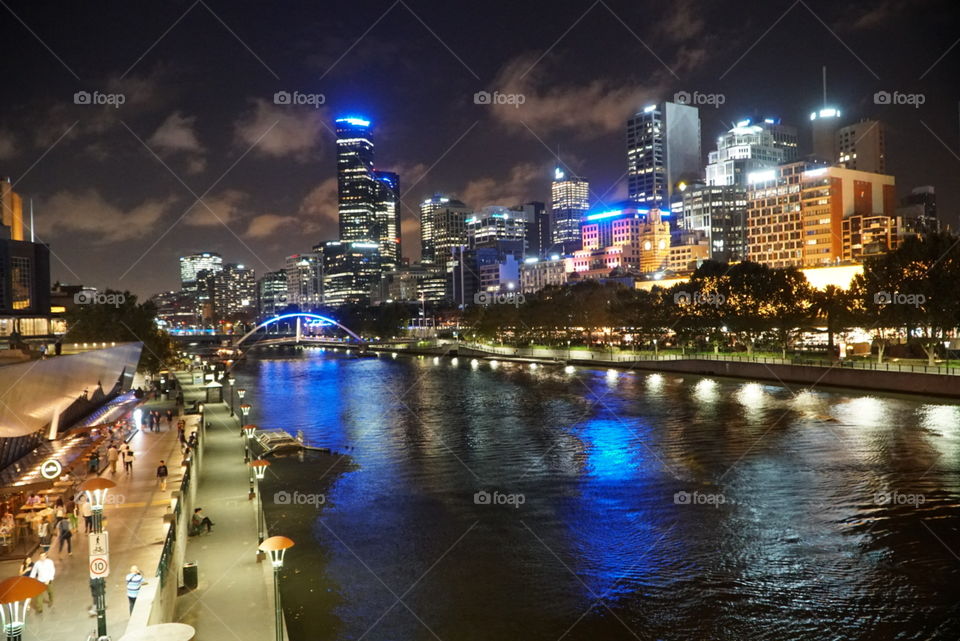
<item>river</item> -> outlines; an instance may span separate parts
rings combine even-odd
[[[918,640],[960,639],[960,406],[943,400],[795,387],[718,378],[427,357],[366,357],[313,349],[300,352],[275,350],[244,362],[235,372],[253,407],[250,419],[261,427],[303,431],[307,441],[346,456],[276,460],[262,489],[270,531],[294,538],[281,585],[292,641],[341,640],[543,641],[612,639],[671,640]]]

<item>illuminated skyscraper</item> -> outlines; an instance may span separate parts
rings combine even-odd
[[[706,184],[713,186],[731,185],[746,186],[749,174],[764,169],[768,169],[788,160],[786,147],[775,139],[774,134],[766,126],[774,124],[773,119],[755,124],[749,119],[740,121],[731,129],[718,137],[716,150],[709,152],[706,170]]]
[[[556,167],[551,189],[551,238],[555,249],[564,253],[575,251],[581,248],[581,225],[583,217],[589,208],[589,184],[586,180],[573,176],[567,176],[563,170]]]
[[[377,205],[379,201],[380,183],[376,180],[373,162],[374,150],[371,134],[370,121],[359,117],[344,117],[336,120],[339,218],[339,236],[342,241],[379,242],[379,235],[377,227]]]
[[[451,248],[461,247],[467,244],[466,219],[471,213],[470,208],[461,201],[438,194],[423,201],[420,206],[421,264],[445,273],[451,254]]]
[[[181,289],[185,291],[196,291],[197,287],[197,276],[202,271],[213,273],[221,271],[223,267],[223,260],[220,254],[213,252],[200,252],[185,256],[179,257],[179,264],[181,285]]]
[[[839,166],[851,169],[876,173],[886,173],[885,127],[882,122],[875,120],[863,120],[857,123],[840,128],[836,131],[835,150],[836,156],[835,161]]]
[[[699,111],[697,107],[669,102],[648,106],[627,121],[627,171],[629,200],[669,210],[677,186],[681,181],[694,182],[700,179],[701,165],[701,141]]]
[[[832,163],[836,162],[837,154],[835,143],[836,133],[839,127],[840,110],[830,107],[826,107],[810,114],[812,134],[812,155],[817,160]]]
[[[400,214],[401,210],[399,178],[398,174],[391,172],[374,170],[373,175],[378,184],[376,211],[377,232],[381,258],[381,266],[384,271],[392,271],[400,265],[402,256],[401,247],[401,231]]]

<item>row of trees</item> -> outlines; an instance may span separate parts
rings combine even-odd
[[[880,361],[886,345],[902,336],[920,347],[933,365],[945,338],[960,326],[960,239],[947,233],[907,239],[897,250],[867,260],[862,274],[855,277],[849,289],[828,286],[822,290],[814,289],[797,268],[774,268],[747,261],[731,265],[707,261],[685,283],[639,291],[616,283],[587,281],[571,286],[547,288],[516,305],[502,304],[471,308],[465,313],[464,324],[470,327],[469,335],[481,338],[559,345],[571,343],[620,342],[626,333],[636,341],[653,347],[668,344],[684,348],[729,345],[751,354],[756,346],[777,346],[785,356],[804,332],[826,331],[828,348],[832,354],[836,334],[858,327],[871,334]]]

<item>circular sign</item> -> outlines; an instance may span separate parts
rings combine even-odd
[[[60,477],[63,469],[61,463],[55,459],[47,459],[41,464],[40,469],[41,475],[45,478],[49,480],[55,479]]]
[[[90,559],[90,573],[92,578],[103,577],[108,574],[109,564],[106,558],[102,557],[95,557]]]

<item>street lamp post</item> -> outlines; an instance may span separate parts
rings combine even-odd
[[[197,405],[200,417],[200,430],[202,434],[205,430],[205,407],[203,402],[201,402]]]
[[[263,541],[260,545],[258,549],[269,554],[270,559],[273,570],[274,582],[275,614],[276,641],[283,641],[283,622],[279,586],[279,573],[283,566],[284,558],[286,550],[294,546],[294,542],[289,538],[282,536],[273,536]]]
[[[250,442],[254,437],[257,426],[251,424],[243,425],[242,434],[244,438],[244,461],[246,462],[250,461]],[[252,484],[252,477],[251,479],[251,486]]]
[[[36,579],[28,577],[17,576],[6,579],[0,583],[0,621],[6,641],[21,641],[30,600],[38,596],[47,589],[46,585]]]
[[[254,474],[255,480],[257,500],[256,512],[258,527],[258,542],[262,543],[264,539],[262,512],[262,498],[260,494],[259,482],[265,477],[266,470],[270,465],[269,461],[261,459],[257,459],[248,463]]]
[[[92,510],[93,534],[104,534],[102,518],[103,509],[108,490],[117,486],[114,482],[108,479],[97,477],[86,481],[80,485],[79,489],[84,492]],[[105,577],[92,578],[94,590],[94,604],[97,614],[98,636],[107,636],[105,611],[106,607]]]
[[[231,417],[235,416],[234,409],[234,387],[236,380],[232,375],[227,378],[227,381],[230,387],[230,399]]]

